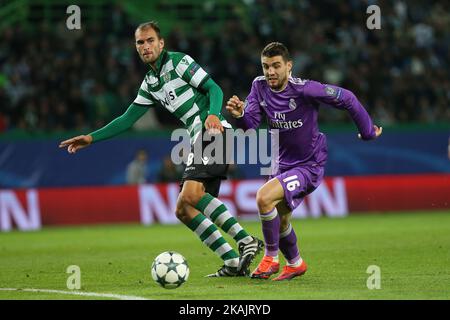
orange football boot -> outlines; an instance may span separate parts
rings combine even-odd
[[[306,261],[302,261],[301,265],[297,267],[287,266],[287,265],[283,267],[282,273],[277,277],[271,280],[275,281],[290,280],[294,278],[295,277],[303,275],[307,270],[307,266],[305,262]]]
[[[262,260],[259,264],[257,268],[255,269],[251,275],[251,278],[266,279],[267,279],[273,274],[278,272],[280,267],[279,263],[273,261],[273,257],[268,256],[264,256]]]

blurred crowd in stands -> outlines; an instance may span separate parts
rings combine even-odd
[[[233,93],[245,99],[255,77],[261,75],[260,51],[270,41],[280,41],[287,45],[294,61],[293,76],[335,84],[352,90],[380,125],[415,122],[429,124],[450,119],[450,47],[450,2],[409,0],[363,1],[300,0],[296,1],[245,0],[234,9],[245,7],[247,20],[238,15],[225,23],[219,35],[212,37],[206,33],[207,25],[194,26],[194,33],[175,25],[171,30],[162,30],[168,50],[186,52],[203,66],[221,86],[224,92],[224,103]],[[30,31],[18,26],[5,29],[0,34],[0,132],[14,129],[49,132],[71,130],[88,131],[104,125],[123,112],[134,99],[146,71],[134,49],[134,29],[139,22],[131,21],[120,6],[112,6],[108,19],[77,31],[68,31],[63,23],[59,27],[39,26]],[[178,121],[162,108],[154,108],[136,125],[138,129],[179,127]],[[366,10],[371,3],[381,7],[381,30],[368,30],[365,24],[369,15]],[[342,123],[351,122],[346,112],[321,112],[322,123]],[[159,19],[156,13],[148,19]]]

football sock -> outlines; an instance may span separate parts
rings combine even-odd
[[[275,207],[273,210],[267,213],[259,213],[262,225],[262,231],[264,236],[265,244],[265,255],[273,257],[278,256],[279,242],[280,232],[279,234],[280,224],[280,218]]]
[[[298,257],[297,260],[293,260],[287,261],[287,263],[286,264],[291,267],[299,267],[302,263],[303,261],[301,257]]]
[[[197,234],[201,241],[219,256],[224,262],[226,266],[234,267],[238,267],[239,263],[239,256],[236,252],[228,243],[214,224],[207,218],[203,214],[199,214],[192,219],[187,225],[193,232]]]
[[[288,266],[297,267],[302,263],[302,259],[300,256],[297,244],[297,238],[294,230],[291,224],[289,224],[288,228],[284,231],[280,233],[279,247],[285,258]]]
[[[242,241],[245,245],[253,240],[253,239],[242,227],[238,222],[229,212],[225,205],[219,199],[214,197],[210,193],[206,193],[200,200],[195,207],[195,208],[201,212],[210,219],[225,232],[232,237],[239,245]]]

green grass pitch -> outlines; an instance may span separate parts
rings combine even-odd
[[[107,293],[155,299],[202,299],[206,300],[251,299],[450,299],[450,212],[421,212],[416,213],[357,215],[334,219],[327,218],[294,220],[293,224],[298,236],[302,255],[309,266],[308,272],[303,276],[288,282],[278,282],[245,278],[203,278],[206,274],[214,272],[221,264],[221,260],[205,247],[189,229],[181,225],[164,226],[158,225],[148,226],[132,225],[45,228],[36,232],[13,232],[0,234],[0,288],[67,290],[66,282],[69,276],[66,272],[68,265],[78,265],[81,270],[81,292]],[[187,283],[175,290],[165,290],[151,280],[150,267],[153,259],[160,253],[168,250],[178,251],[185,256],[190,266],[190,276]],[[0,299],[106,299],[106,297],[91,297],[37,292],[15,291],[4,291],[0,289]],[[381,273],[381,288],[369,290],[366,285],[369,275],[366,271],[369,265],[379,266]],[[243,226],[256,235],[261,237],[260,222],[242,222]],[[252,267],[259,261],[259,255]]]

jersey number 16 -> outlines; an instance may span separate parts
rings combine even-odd
[[[287,189],[292,192],[293,191],[299,186],[300,186],[300,181],[299,183],[298,176],[296,175],[292,175],[294,176],[290,176],[283,179],[283,182],[288,182],[286,185]]]

